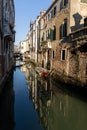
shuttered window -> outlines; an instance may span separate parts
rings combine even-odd
[[[54,17],[56,14],[56,7],[54,7]]]
[[[53,40],[51,41],[56,40],[56,27],[54,25],[54,29],[50,29],[50,39]]]
[[[60,39],[62,39],[62,38],[67,36],[67,19],[64,19],[64,24],[61,24],[60,27]]]
[[[66,7],[67,3],[68,5],[68,0],[61,0],[60,5],[60,10],[65,7]]]

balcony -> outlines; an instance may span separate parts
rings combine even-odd
[[[87,27],[83,27],[83,28],[73,32],[70,34],[71,40],[72,41],[83,40],[81,39],[87,38]]]
[[[73,33],[71,33],[66,37],[61,40],[61,43],[72,43],[78,41],[80,42],[81,40],[82,42],[85,41],[87,43],[86,39],[87,41],[87,27],[83,27],[83,28],[77,30],[72,32]]]

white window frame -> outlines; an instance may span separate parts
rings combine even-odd
[[[66,56],[67,50],[66,49],[62,49],[61,52],[61,60],[64,61],[66,60]],[[63,51],[65,51],[64,58],[63,57]]]

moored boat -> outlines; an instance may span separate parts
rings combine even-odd
[[[49,71],[44,68],[40,67],[36,67],[36,69],[35,69],[37,73],[41,76],[46,77],[49,75]]]

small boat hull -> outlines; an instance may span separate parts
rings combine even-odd
[[[45,69],[41,67],[36,67],[36,71],[40,76],[47,77],[49,74],[48,70]]]

